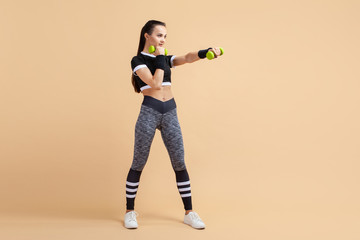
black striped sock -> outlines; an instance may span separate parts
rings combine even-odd
[[[127,210],[134,210],[134,203],[139,184],[140,178],[142,171],[137,171],[130,168],[127,178],[126,185],[126,199],[127,203],[126,204],[127,206]]]
[[[180,194],[184,205],[184,209],[187,210],[192,210],[191,191],[189,175],[188,174],[187,169],[179,171],[175,171],[178,190]]]

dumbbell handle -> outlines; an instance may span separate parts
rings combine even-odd
[[[156,49],[155,46],[151,45],[148,50],[149,50],[149,53],[151,53],[155,52]],[[165,56],[167,56],[167,49],[163,49],[165,50]]]
[[[212,60],[215,56],[214,52],[213,52],[209,50],[206,55],[206,57],[210,60]],[[223,55],[224,51],[223,48],[220,47],[220,51],[221,51],[220,55]]]

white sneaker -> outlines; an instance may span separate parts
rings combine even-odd
[[[193,228],[200,229],[204,229],[205,227],[205,226],[204,222],[200,219],[199,215],[195,212],[191,211],[186,215],[184,217],[184,223],[189,225],[193,227]]]
[[[130,211],[125,214],[125,220],[124,218],[125,227],[128,228],[133,229],[138,227],[138,224],[136,218],[139,214],[138,213],[134,211]]]

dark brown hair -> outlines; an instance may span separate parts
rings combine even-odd
[[[137,55],[139,55],[144,48],[146,40],[144,34],[146,33],[150,35],[152,34],[156,25],[161,25],[165,27],[166,27],[166,24],[163,22],[155,20],[149,20],[143,27],[140,34],[139,46],[138,47]],[[131,77],[132,84],[134,88],[135,92],[140,93],[140,88],[136,83],[134,74],[132,72],[132,79]]]

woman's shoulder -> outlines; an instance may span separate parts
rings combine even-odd
[[[137,66],[142,65],[146,65],[146,60],[140,55],[136,55],[138,56],[133,56],[131,60],[131,65],[132,69],[135,69]]]
[[[134,56],[131,58],[131,62],[145,62],[145,60],[141,54]]]

